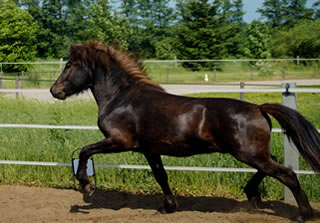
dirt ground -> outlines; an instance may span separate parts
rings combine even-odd
[[[165,222],[184,223],[210,222],[223,223],[245,223],[268,222],[292,222],[295,218],[298,212],[297,207],[295,203],[287,203],[280,201],[265,201],[262,208],[255,210],[251,209],[247,201],[236,200],[228,198],[214,197],[178,197],[180,208],[176,213],[170,214],[157,214],[156,209],[162,205],[162,196],[135,195],[117,192],[107,192],[97,191],[94,196],[90,201],[85,202],[81,193],[73,190],[19,186],[0,185],[0,223],[28,223],[75,222],[98,223],[102,222],[119,223],[142,223],[146,222],[155,223]],[[320,222],[320,203],[312,203],[316,218],[309,222]]]

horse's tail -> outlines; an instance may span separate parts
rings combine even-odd
[[[259,106],[260,110],[273,116],[280,124],[285,133],[288,137],[293,142],[300,153],[307,163],[312,167],[315,172],[320,172],[320,135],[315,127],[301,115],[296,111],[292,109],[279,104],[263,104]]]

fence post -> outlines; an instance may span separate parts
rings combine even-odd
[[[19,77],[16,77],[16,88],[18,91],[19,87]],[[19,94],[17,91],[16,93],[16,98],[20,97],[19,96]]]
[[[282,78],[285,79],[286,75],[286,66],[284,64],[283,69]]]
[[[316,78],[317,74],[317,65],[314,65],[314,78]]]
[[[60,58],[59,70],[61,74],[62,72],[63,58]]]
[[[251,70],[251,74],[250,79],[253,80],[253,66],[250,66]]]
[[[21,89],[24,89],[24,72],[23,70],[21,76],[22,74],[22,84]]]
[[[216,66],[214,66],[213,71],[213,80],[215,83],[216,79]]]
[[[242,100],[243,102],[244,98],[244,92],[240,92],[240,100]],[[240,82],[240,89],[243,89],[245,86],[245,82]]]
[[[169,83],[169,68],[167,68],[166,77],[166,83]]]
[[[178,67],[177,62],[177,58],[178,57],[174,56],[174,64],[176,69]]]
[[[0,89],[2,89],[2,70],[0,73]]]
[[[289,168],[293,170],[299,170],[299,154],[295,146],[289,141],[287,136],[284,136],[284,165]],[[282,83],[282,87],[286,89],[286,90],[287,91],[282,94],[282,104],[293,109],[297,110],[297,97],[296,93],[289,92],[288,90],[294,88],[296,88],[296,83]],[[285,201],[294,201],[295,199],[293,195],[290,190],[286,186],[284,192],[284,197]]]
[[[56,70],[54,70],[53,73],[53,81],[56,81]]]

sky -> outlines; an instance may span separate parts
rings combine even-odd
[[[260,14],[256,12],[257,9],[262,7],[264,0],[243,0],[243,4],[244,4],[243,10],[246,12],[244,16],[244,21],[248,23],[252,23],[250,22],[255,19],[259,19],[260,18]],[[316,0],[307,0],[307,7],[311,7],[312,5]]]
[[[262,7],[263,0],[243,0],[243,4],[244,4],[243,10],[246,12],[243,18],[244,18],[244,21],[248,23],[252,23],[250,22],[255,19],[259,19],[260,15],[260,14],[256,12],[257,9]]]

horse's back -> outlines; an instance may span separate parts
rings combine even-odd
[[[195,98],[171,95],[169,94],[161,94],[156,96],[157,100],[152,100],[144,107],[148,107],[143,114],[141,124],[142,136],[142,140],[152,147],[154,151],[163,154],[180,156],[191,155],[199,153],[220,152],[229,152],[233,149],[239,148],[244,143],[241,138],[248,134],[250,139],[256,137],[256,133],[262,132],[267,133],[269,130],[268,123],[257,105],[235,99],[219,98]]]

